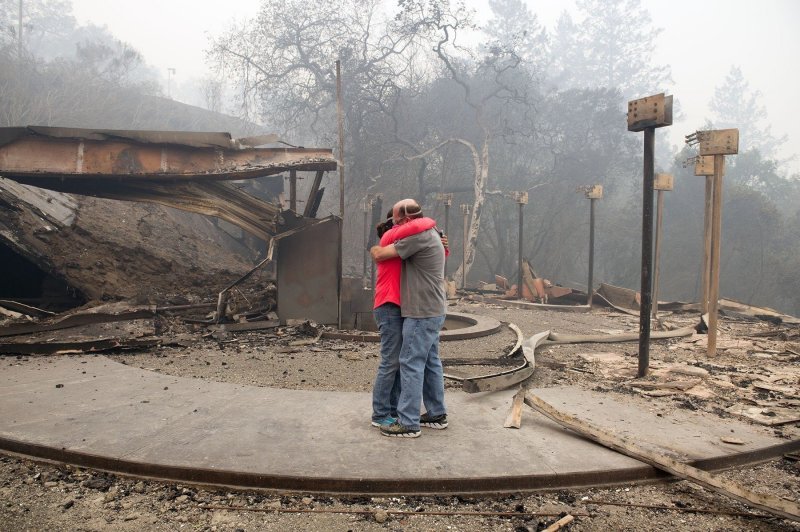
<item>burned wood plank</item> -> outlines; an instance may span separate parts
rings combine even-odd
[[[0,343],[0,353],[5,354],[57,354],[90,353],[114,350],[135,349],[157,346],[161,343],[160,338],[134,338],[130,339],[114,338],[103,338],[80,341],[13,343]]]
[[[463,380],[462,389],[467,393],[472,393],[502,390],[508,388],[525,380],[533,374],[534,369],[528,366],[527,362],[519,367],[509,371],[496,374],[487,375],[479,377],[469,378]]]
[[[604,446],[636,459],[681,478],[697,483],[718,493],[725,495],[750,506],[793,521],[800,521],[800,507],[796,503],[766,494],[755,493],[738,484],[721,479],[707,472],[642,447],[627,438],[621,437],[558,410],[535,395],[528,393],[524,400],[525,404],[561,425],[583,436]]]
[[[84,312],[57,317],[37,323],[30,323],[11,325],[0,328],[0,337],[12,336],[59,330],[93,324],[127,321],[145,318],[155,317],[155,309],[151,307],[131,309],[116,313],[112,312]]]
[[[318,198],[322,178],[324,174],[324,170],[317,170],[313,183],[307,199],[303,214],[304,217],[315,217],[320,198]]]
[[[522,386],[513,397],[512,403],[504,423],[504,428],[520,428],[521,424],[522,410],[525,394],[525,390]]]
[[[600,295],[615,308],[620,307],[627,310],[639,310],[640,304],[640,294],[634,290],[603,283],[601,283],[596,293]]]
[[[566,526],[574,520],[574,515],[568,514],[555,522],[543,530],[543,532],[554,532]]]
[[[53,312],[41,309],[10,300],[0,300],[0,306],[4,307],[22,314],[25,314],[29,316],[39,317],[52,316],[56,314]]]
[[[209,328],[209,330],[215,331],[236,332],[260,330],[264,330],[278,327],[280,324],[280,320],[267,320],[261,321],[242,323],[219,324]]]
[[[638,341],[638,333],[610,335],[566,335],[555,333],[550,333],[549,337],[543,343],[548,345],[574,343],[614,343],[621,342]],[[663,331],[651,332],[650,339],[663,339],[690,336],[695,332],[694,327],[685,327],[671,331]]]
[[[17,134],[9,135],[7,131],[0,131],[0,138],[4,138],[4,143],[0,145],[0,173],[11,179],[27,176],[44,181],[49,178],[66,179],[95,176],[108,178],[131,177],[154,180],[234,180],[271,175],[290,170],[332,170],[338,168],[331,149],[323,148],[258,148],[240,149],[227,133],[152,132],[144,131],[101,131],[76,129],[64,130],[62,135],[50,128],[13,128]]]

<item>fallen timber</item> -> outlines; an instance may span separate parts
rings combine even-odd
[[[638,333],[627,333],[611,335],[564,335],[556,333],[551,333],[542,345],[553,345],[575,343],[609,343],[639,341]],[[668,331],[656,331],[651,333],[651,339],[665,339],[690,336],[695,332],[695,328],[692,326]]]
[[[673,459],[663,454],[657,453],[638,445],[629,439],[618,436],[568,414],[559,411],[546,402],[532,394],[526,394],[524,401],[530,407],[563,426],[595,442],[679,477],[692,481],[716,492],[721,493],[747,505],[793,521],[800,522],[800,506],[796,503],[767,494],[755,493],[736,483],[720,479],[705,471]]]
[[[27,177],[44,185],[64,179],[114,179],[122,175],[144,180],[161,181],[236,180],[271,175],[291,170],[335,170],[338,166],[331,149],[291,147],[273,148],[256,148],[258,140],[247,143],[234,139],[227,133],[206,133],[151,131],[106,130],[30,126],[14,128],[0,128],[0,169],[5,177],[16,180]],[[260,136],[261,140],[276,140]]]

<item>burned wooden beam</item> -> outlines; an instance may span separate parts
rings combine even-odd
[[[18,343],[0,343],[0,354],[42,354],[93,353],[113,350],[138,349],[156,346],[162,342],[160,338],[154,337],[152,338],[104,338],[75,341],[42,341]]]
[[[60,330],[92,324],[106,323],[135,320],[154,317],[156,313],[154,307],[125,308],[117,312],[110,304],[98,307],[89,311],[57,316],[37,323],[27,323],[10,325],[0,329],[0,337],[4,337]]]
[[[338,168],[330,148],[244,148],[227,133],[200,133],[144,131],[102,130],[29,126],[24,128],[0,128],[0,175],[16,180],[26,176],[44,183],[48,178],[67,179],[79,179],[89,177],[112,179],[129,178],[148,180],[237,180],[271,175],[286,171],[324,171]]]
[[[304,210],[303,216],[308,217],[315,217],[319,203],[320,203],[322,194],[321,193],[325,189],[320,189],[321,181],[324,174],[324,170],[318,170],[316,173]]]
[[[767,494],[753,492],[736,483],[725,480],[685,463],[675,460],[665,454],[652,451],[627,438],[618,435],[558,410],[538,397],[529,393],[524,400],[527,405],[559,424],[590,440],[676,476],[696,483],[702,486],[732,498],[749,506],[800,523],[800,506],[794,502]]]

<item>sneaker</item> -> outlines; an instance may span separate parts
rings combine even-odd
[[[374,427],[383,427],[388,426],[396,422],[397,420],[396,418],[389,416],[378,420],[372,420],[370,424]]]
[[[383,436],[392,437],[415,438],[420,436],[421,432],[419,429],[413,430],[396,421],[388,426],[384,426],[380,428],[381,433]]]
[[[426,413],[420,416],[420,424],[421,426],[440,430],[448,428],[447,414],[443,414],[438,416],[431,416]]]

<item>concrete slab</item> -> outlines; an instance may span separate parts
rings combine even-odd
[[[121,365],[101,356],[40,357],[19,364],[8,357],[0,375],[0,449],[118,472],[190,482],[301,491],[364,493],[444,493],[493,492],[599,485],[657,478],[663,475],[653,468],[577,436],[526,407],[520,430],[502,428],[514,390],[476,394],[448,391],[450,427],[443,431],[424,429],[421,439],[384,438],[369,423],[371,399],[369,393],[321,392],[252,387],[169,376]],[[554,406],[623,435],[636,435],[637,442],[679,459],[714,468],[755,461],[800,447],[800,442],[781,441],[760,427],[679,410],[663,417],[594,392],[567,387],[532,390]],[[724,444],[719,438],[733,434],[745,445]]]

